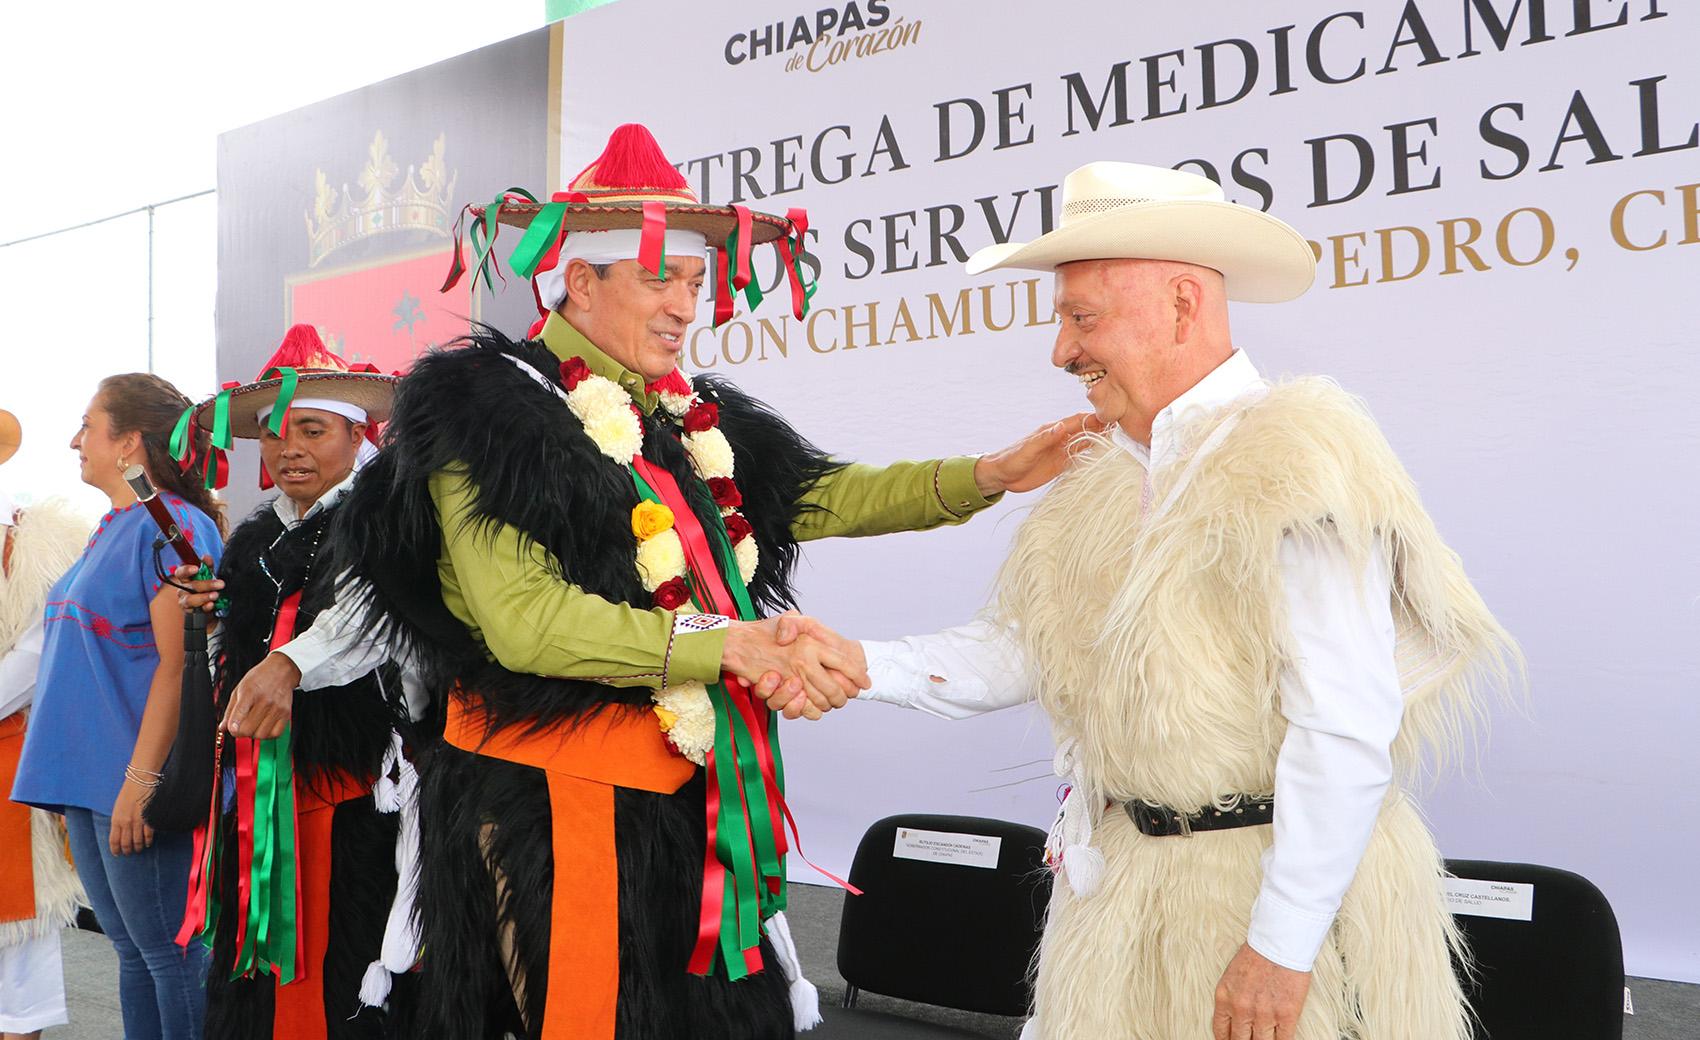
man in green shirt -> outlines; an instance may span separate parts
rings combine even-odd
[[[828,639],[777,644],[775,616],[792,605],[791,575],[801,540],[928,529],[962,522],[1007,491],[1035,488],[1057,475],[1083,419],[1064,420],[996,454],[869,467],[838,462],[808,443],[776,414],[719,378],[687,379],[676,367],[705,277],[708,242],[719,243],[720,294],[747,275],[751,245],[774,242],[797,279],[801,221],[699,204],[644,128],[627,125],[564,194],[546,204],[509,201],[479,216],[528,228],[519,249],[553,244],[553,264],[537,285],[547,316],[531,342],[481,330],[458,349],[424,356],[400,386],[384,454],[361,475],[346,507],[349,536],[340,543],[374,623],[420,661],[445,738],[422,766],[419,913],[424,953],[420,1034],[462,1037],[515,1034],[554,1038],[792,1036],[792,1008],[761,925],[785,906],[783,772],[774,713],[746,685],[770,670],[802,679],[809,716],[841,704],[868,680]]]

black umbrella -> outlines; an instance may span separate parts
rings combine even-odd
[[[159,785],[143,810],[146,823],[157,831],[188,831],[207,820],[218,756],[217,717],[207,652],[207,619],[205,611],[195,610],[185,614],[184,655],[177,734]],[[158,554],[169,545],[182,563],[201,567],[197,579],[211,579],[212,573],[200,559],[140,465],[130,467],[124,477],[161,530],[161,541],[156,546],[156,559],[163,580],[176,585]]]

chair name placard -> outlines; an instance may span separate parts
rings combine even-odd
[[[1454,914],[1522,921],[1532,921],[1534,884],[1449,877],[1444,880],[1446,898],[1450,909]]]
[[[896,830],[893,853],[893,858],[947,863],[989,869],[997,868],[1002,837],[967,833],[942,832],[901,827]]]

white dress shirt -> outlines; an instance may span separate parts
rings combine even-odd
[[[1263,877],[1249,926],[1248,945],[1270,961],[1300,972],[1311,968],[1361,860],[1392,777],[1391,747],[1405,708],[1395,666],[1390,572],[1380,553],[1356,574],[1337,540],[1287,536],[1279,551],[1295,665],[1280,676],[1279,708],[1289,725],[1277,758],[1272,845],[1262,858]],[[958,718],[1034,700],[1020,650],[1010,633],[984,617],[965,626],[893,641],[863,641],[874,686],[860,697],[916,708],[944,718]],[[1149,449],[1116,429],[1112,440],[1141,460],[1154,476],[1175,464],[1183,448],[1175,435],[1201,411],[1216,412],[1267,387],[1244,352],[1236,353],[1155,417]]]

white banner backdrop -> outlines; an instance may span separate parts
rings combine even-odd
[[[1700,720],[1700,550],[1697,545],[1700,356],[1689,319],[1700,265],[1700,76],[1693,61],[1700,11],[1665,0],[1413,0],[1409,3],[1133,4],[1107,1],[869,0],[807,9],[782,1],[627,0],[571,20],[563,44],[561,170],[570,178],[621,121],[645,121],[706,201],[808,211],[822,278],[808,321],[788,317],[783,285],[756,314],[712,332],[705,303],[690,366],[727,372],[836,454],[871,462],[993,449],[1045,421],[1085,408],[1077,381],[1051,368],[1050,278],[1004,272],[968,279],[959,261],[991,241],[1032,238],[1054,222],[1060,178],[1088,160],[1115,159],[1181,166],[1217,176],[1233,201],[1279,213],[1319,245],[1318,286],[1296,304],[1236,308],[1235,337],[1267,374],[1328,373],[1367,399],[1486,598],[1528,652],[1532,695],[1527,713],[1496,707],[1489,739],[1464,778],[1445,778],[1425,802],[1447,855],[1529,861],[1573,869],[1601,885],[1621,917],[1630,973],[1700,981],[1700,889],[1691,882],[1700,814],[1690,771]],[[868,703],[785,731],[791,790],[809,855],[842,870],[869,822],[899,811],[957,812],[1048,824],[1058,799],[1045,718],[1030,708],[953,724]],[[1014,497],[959,530],[810,546],[801,582],[804,607],[854,637],[889,637],[962,623],[976,611],[1029,498]]]

